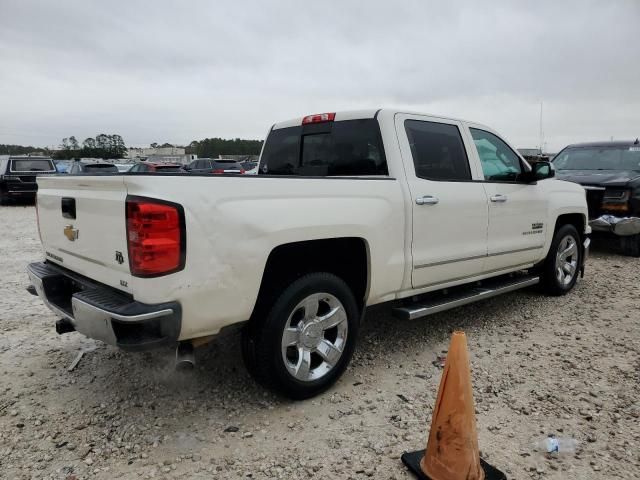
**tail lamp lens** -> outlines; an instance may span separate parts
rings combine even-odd
[[[140,197],[128,197],[126,204],[126,212],[128,251],[131,274],[135,276],[156,276],[168,274],[180,270],[184,266],[185,250],[184,216],[182,208],[178,205]]]
[[[317,123],[321,123],[334,121],[336,113],[332,112],[330,113],[326,113],[316,114],[305,116],[302,120],[302,125]]]

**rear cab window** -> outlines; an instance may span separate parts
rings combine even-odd
[[[33,172],[44,171],[48,172],[56,170],[54,165],[52,161],[47,159],[11,159],[10,172]]]
[[[265,143],[259,166],[259,175],[312,176],[388,176],[388,169],[378,123],[376,119],[358,119],[318,123],[275,129],[271,131]]]

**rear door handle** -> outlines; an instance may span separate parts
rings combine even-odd
[[[492,202],[499,203],[503,203],[507,201],[507,195],[497,194],[495,195],[490,197],[490,199]]]
[[[419,205],[434,205],[439,203],[439,199],[436,197],[429,195],[425,195],[427,196],[417,197],[416,200],[416,204]]]

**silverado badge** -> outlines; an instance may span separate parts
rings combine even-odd
[[[68,225],[64,227],[64,234],[68,239],[70,241],[74,241],[78,238],[79,232],[79,230],[74,228],[73,225]]]

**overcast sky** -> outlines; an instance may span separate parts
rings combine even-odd
[[[80,140],[101,133],[120,133],[129,147],[157,142],[185,144],[208,136],[262,138],[273,122],[316,112],[389,106],[473,120],[494,127],[518,147],[538,147],[540,106],[543,101],[543,132],[549,151],[556,151],[569,142],[640,136],[640,0],[503,2],[449,1],[240,1],[58,1],[0,0],[0,143],[58,145],[63,137],[74,135]]]

